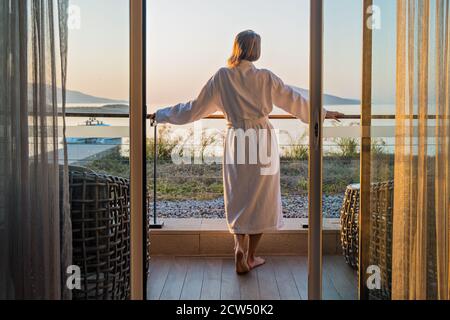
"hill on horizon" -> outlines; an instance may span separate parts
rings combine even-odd
[[[122,100],[118,100],[100,97],[98,97],[91,95],[86,94],[82,92],[73,90],[68,90],[66,91],[67,99],[67,103],[70,104],[123,104],[128,103],[128,101]],[[58,90],[58,95],[61,96],[61,91],[62,91],[59,87]]]
[[[325,106],[328,105],[360,105],[360,100],[347,98],[343,98],[338,96],[328,94],[324,94],[324,99],[323,103]],[[309,99],[309,90],[302,88],[291,86],[293,88],[297,91],[303,96],[307,99]]]
[[[120,106],[121,111],[125,111],[124,109],[124,105],[128,104],[128,101],[111,99],[89,95],[79,91],[71,90],[67,90],[67,104],[103,104],[107,106],[104,107],[108,107],[107,105],[115,105],[117,110],[117,106]],[[335,96],[336,95],[324,94],[324,105],[360,105],[360,101],[356,99],[352,99]],[[309,99],[309,90],[293,86],[292,87],[301,94],[307,99]],[[58,88],[58,96],[61,96],[61,90],[62,89]]]

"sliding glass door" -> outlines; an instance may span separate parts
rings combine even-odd
[[[130,134],[129,115],[130,88],[129,15],[129,0],[70,0],[68,10],[68,36],[67,105],[65,113],[70,189],[72,229],[64,231],[72,234],[73,263],[75,272],[79,269],[81,275],[80,286],[72,290],[73,300],[130,299],[130,226]]]
[[[218,255],[230,255],[233,251],[225,219],[222,164],[224,139],[227,131],[227,124],[223,114],[217,113],[192,124],[180,126],[158,124],[156,155],[154,147],[154,130],[148,130],[147,157],[149,199],[153,200],[154,163],[156,162],[156,183],[157,211],[153,210],[153,201],[150,207],[150,223],[154,223],[156,213],[156,223],[164,222],[163,228],[173,230],[172,234],[201,225],[201,232],[210,234],[214,231],[225,235],[213,238],[219,248],[224,241],[229,249],[220,251],[213,257],[195,259],[195,267],[204,281],[198,287],[193,280],[185,286],[176,280],[186,272],[186,280],[191,278],[192,267],[186,265],[185,258],[174,259],[169,268],[169,275],[151,271],[149,290],[149,299],[169,299],[180,296],[201,299],[257,298],[262,299],[308,299],[307,280],[307,230],[302,227],[308,224],[308,126],[276,107],[270,117],[280,144],[281,162],[281,189],[287,230],[296,234],[290,238],[302,243],[286,242],[298,251],[298,257],[268,257],[264,267],[247,275],[242,285],[235,275],[233,259],[217,259]],[[158,109],[195,99],[206,82],[222,67],[226,67],[235,36],[243,30],[252,29],[262,36],[262,58],[255,63],[256,68],[268,68],[304,95],[309,88],[309,26],[310,0],[292,1],[253,0],[249,1],[157,0],[148,2],[147,15],[148,20],[147,41],[148,112],[153,113]],[[278,235],[270,234],[263,238],[261,246],[272,252],[277,247]],[[220,291],[197,290],[203,286],[207,288],[211,283],[219,283],[223,277],[227,282]],[[155,240],[151,245],[151,252],[158,252],[164,247]],[[181,255],[186,255],[193,250],[187,245],[178,249]],[[159,277],[167,277],[165,286],[158,288]],[[284,285],[278,289],[277,280]],[[208,246],[200,241],[200,246]]]
[[[364,70],[362,120],[361,188],[360,247],[359,255],[360,263],[360,299],[389,299],[391,287],[392,239],[393,178],[393,161],[395,149],[395,114],[396,60],[396,3],[391,1],[366,1],[364,10],[365,18],[363,65]]]
[[[326,110],[342,112],[346,116],[338,122],[329,120],[324,121],[323,136],[323,169],[322,194],[323,228],[322,232],[323,242],[322,299],[329,300],[339,299],[356,300],[358,296],[356,251],[358,234],[357,228],[358,218],[357,214],[359,185],[360,181],[360,146],[361,142],[359,129],[360,123],[361,102],[362,50],[362,1],[344,0],[339,1],[325,0],[323,9],[324,15],[324,22],[323,41],[324,45],[323,60],[323,105]]]

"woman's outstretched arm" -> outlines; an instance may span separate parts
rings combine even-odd
[[[203,118],[219,110],[219,100],[217,94],[217,90],[215,87],[215,77],[212,77],[204,87],[199,95],[195,100],[185,103],[181,103],[172,107],[158,110],[154,116],[157,123],[168,123],[178,125],[182,125],[194,122]]]
[[[285,111],[293,115],[305,123],[309,123],[309,109],[310,105],[308,100],[302,96],[300,92],[299,92],[294,88],[285,84],[280,78],[271,72],[269,72],[273,103]],[[327,118],[328,119],[338,120],[338,117],[343,114],[338,112],[330,111],[323,109],[323,119]]]

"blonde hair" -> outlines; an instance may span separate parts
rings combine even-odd
[[[261,38],[258,34],[251,30],[247,30],[242,32],[237,35],[234,42],[232,56],[228,60],[228,66],[231,68],[237,67],[241,62],[243,60],[251,61],[252,62],[256,61],[260,58],[261,54]]]

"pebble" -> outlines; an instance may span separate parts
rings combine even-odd
[[[224,197],[212,200],[193,200],[171,201],[159,201],[157,205],[157,213],[159,218],[197,218],[216,219],[225,218],[224,205]],[[308,197],[303,195],[299,196],[282,196],[283,214],[285,218],[308,218]],[[323,212],[324,218],[339,218],[340,214],[340,210],[343,202],[343,195],[325,195],[323,198]]]

